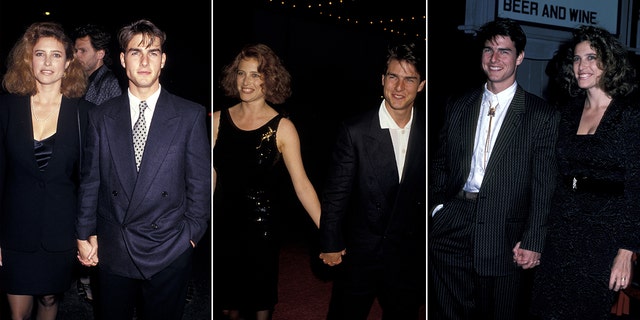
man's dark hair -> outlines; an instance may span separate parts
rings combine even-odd
[[[526,35],[517,21],[506,18],[498,18],[489,22],[488,22],[481,26],[476,35],[476,39],[481,48],[483,48],[486,41],[491,41],[497,36],[509,37],[514,44],[516,49],[516,54],[519,55],[524,51],[527,40]]]
[[[96,50],[104,50],[105,54],[103,61],[105,65],[111,65],[111,58],[109,54],[109,48],[111,40],[111,34],[105,31],[105,29],[100,26],[93,24],[86,24],[76,28],[74,34],[74,41],[79,38],[89,36],[92,47]]]
[[[420,81],[425,80],[426,76],[426,66],[425,59],[426,57],[425,46],[420,43],[394,43],[389,45],[386,63],[383,71],[386,73],[389,62],[393,60],[405,61],[413,65],[414,65],[420,76]]]

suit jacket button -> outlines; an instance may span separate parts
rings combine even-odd
[[[112,190],[112,196],[117,196],[118,194],[118,192],[114,190],[113,192]]]
[[[152,223],[151,226],[153,229],[158,229],[158,225],[154,223]]]
[[[164,191],[161,193],[162,197],[167,197],[168,196],[168,192]]]

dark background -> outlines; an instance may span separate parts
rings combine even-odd
[[[0,76],[4,74],[7,54],[18,38],[32,22],[49,20],[60,22],[69,33],[77,26],[89,22],[103,25],[113,33],[111,68],[126,82],[115,37],[121,26],[142,18],[151,20],[167,33],[166,51],[167,61],[161,75],[161,84],[171,92],[200,103],[213,111],[232,106],[236,102],[224,96],[217,85],[222,67],[230,62],[245,43],[262,42],[273,47],[293,76],[293,95],[288,101],[275,107],[288,113],[300,135],[303,159],[308,175],[320,192],[324,173],[338,124],[348,117],[367,109],[378,107],[382,99],[381,77],[384,71],[387,45],[391,40],[430,41],[427,90],[418,96],[418,105],[426,106],[427,95],[437,111],[449,90],[461,87],[460,70],[465,70],[470,60],[458,39],[465,36],[456,28],[464,19],[464,1],[450,1],[445,11],[434,11],[426,20],[427,2],[418,0],[395,0],[373,1],[362,0],[324,1],[217,0],[213,2],[192,0],[173,1],[169,3],[115,0],[100,2],[82,1],[2,0],[0,4]],[[427,37],[427,19],[431,30],[437,30]],[[305,214],[296,214],[310,224]],[[52,15],[44,16],[44,11],[50,11]],[[431,110],[429,123],[431,132]]]
[[[157,2],[141,1],[81,1],[77,0],[57,1],[28,0],[4,1],[0,2],[0,76],[6,72],[6,58],[10,49],[31,23],[39,21],[55,21],[61,23],[68,33],[72,33],[75,27],[85,23],[93,23],[102,25],[112,33],[112,49],[110,55],[113,61],[111,68],[126,85],[126,78],[119,59],[119,49],[117,43],[117,32],[123,26],[139,19],[149,19],[167,34],[166,49],[167,61],[161,75],[160,82],[170,92],[199,103],[211,109],[211,67],[212,63],[211,46],[211,5],[208,1],[184,0],[173,3],[169,6]],[[47,16],[42,13],[49,10],[52,14]]]
[[[382,87],[381,78],[385,68],[387,44],[393,39],[421,42],[426,40],[426,1],[404,0],[366,1],[347,0],[342,2],[336,1],[328,8],[327,1],[255,1],[216,1],[213,6],[213,39],[214,111],[232,106],[236,101],[225,97],[217,83],[223,66],[231,61],[245,44],[259,42],[269,45],[281,59],[292,76],[293,95],[284,104],[273,106],[289,114],[300,135],[303,160],[312,183],[320,190],[325,168],[338,124],[348,117],[367,109],[377,108],[382,100]],[[324,7],[306,7],[304,3],[323,3]],[[424,107],[425,93],[419,96]],[[310,220],[303,214],[302,219]]]
[[[212,23],[211,2],[191,0],[173,1],[169,4],[158,1],[126,1],[120,0],[108,1],[50,0],[22,0],[14,1],[0,0],[0,78],[6,71],[6,58],[11,48],[31,23],[39,21],[55,21],[61,23],[67,32],[71,33],[75,27],[85,23],[101,24],[112,33],[111,68],[120,78],[122,84],[126,86],[126,78],[119,59],[119,50],[116,39],[118,30],[123,26],[139,19],[149,19],[167,34],[166,48],[167,60],[160,77],[161,85],[170,92],[201,104],[211,110],[212,100]],[[190,301],[186,307],[184,320],[198,320],[211,318],[211,249],[210,234],[207,232],[194,253],[194,266],[190,287]],[[73,284],[62,300],[58,319],[93,319],[91,305],[77,295],[75,284]],[[0,296],[0,319],[9,318],[6,297],[3,292]],[[50,11],[52,15],[44,16],[43,11]]]

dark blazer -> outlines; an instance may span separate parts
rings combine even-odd
[[[518,86],[495,143],[480,190],[477,202],[474,247],[474,265],[478,274],[486,276],[497,276],[515,272],[512,249],[519,240],[522,248],[542,253],[546,232],[546,221],[554,188],[556,171],[555,150],[559,113],[542,99],[525,91]],[[482,99],[483,89],[479,88],[450,103],[446,111],[446,119],[439,138],[440,147],[434,159],[430,160],[429,208],[451,201],[463,187],[469,174],[476,130]],[[430,222],[429,238],[438,236],[438,230],[443,219],[437,213]]]
[[[80,212],[77,224],[78,239],[86,239],[91,235],[98,235],[98,255],[101,267],[112,273],[131,278],[147,279],[170,264],[191,246],[190,241],[198,242],[206,231],[211,213],[211,151],[206,124],[206,109],[202,106],[174,95],[162,89],[150,125],[140,172],[136,174],[132,137],[132,129],[128,93],[110,100],[90,111],[80,191]]]
[[[61,108],[59,113],[53,153],[44,172],[40,171],[35,158],[30,96],[5,95],[0,98],[0,191],[1,197],[0,244],[2,248],[25,252],[34,252],[41,246],[49,251],[58,251],[71,250],[77,246],[75,238],[75,220],[77,212],[77,190],[79,182],[80,138],[79,123],[85,124],[87,111],[93,104],[82,99],[62,98]]]
[[[105,65],[103,65],[91,75],[89,85],[85,94],[85,99],[98,105],[109,99],[122,95],[122,89],[119,81],[114,72]]]
[[[372,109],[361,116],[345,122],[342,126],[333,152],[327,180],[322,195],[322,210],[320,227],[322,252],[337,252],[346,248],[348,262],[355,265],[386,266],[388,280],[407,283],[411,286],[424,284],[414,276],[425,274],[425,247],[426,185],[426,132],[424,108],[415,107],[402,180],[400,184],[391,138],[387,129],[381,129],[378,114],[379,108]]]

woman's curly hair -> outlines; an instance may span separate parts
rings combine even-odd
[[[232,62],[223,68],[221,77],[220,84],[226,95],[230,97],[239,97],[239,93],[236,82],[237,70],[240,61],[247,59],[256,59],[258,63],[258,71],[261,75],[263,81],[262,88],[265,95],[265,100],[275,104],[282,104],[292,94],[291,85],[291,78],[290,74],[283,65],[280,59],[271,48],[264,44],[250,44],[243,47],[240,53],[238,53]]]
[[[605,29],[599,27],[586,25],[576,28],[573,32],[573,36],[571,40],[563,46],[563,50],[565,53],[561,55],[561,59],[560,67],[556,76],[556,83],[562,87],[570,96],[575,97],[582,95],[586,92],[579,87],[573,69],[575,50],[576,45],[585,41],[589,42],[590,46],[596,53],[598,67],[602,69],[603,73],[599,81],[598,86],[604,90],[610,97],[620,97],[627,96],[636,90],[638,85],[636,81],[636,71],[630,60],[628,51],[621,42]]]
[[[22,95],[35,95],[37,92],[36,79],[32,68],[33,54],[33,49],[40,38],[53,38],[62,43],[65,53],[66,61],[70,61],[62,79],[60,91],[65,97],[72,98],[77,98],[83,96],[86,90],[88,83],[81,65],[74,57],[74,44],[61,25],[55,22],[37,22],[30,25],[11,50],[8,56],[7,63],[7,71],[3,78],[2,83],[3,87],[10,93]]]

